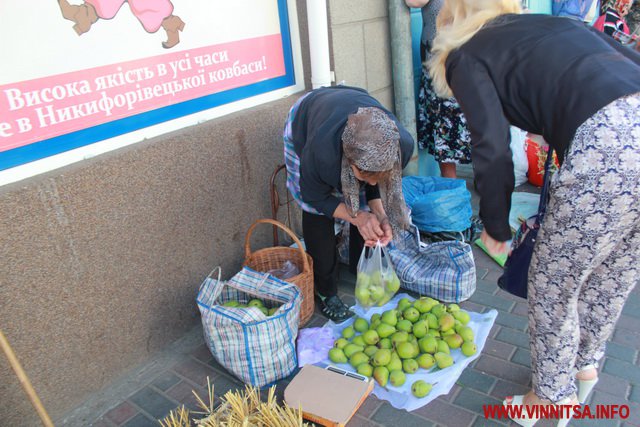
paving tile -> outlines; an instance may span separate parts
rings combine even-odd
[[[475,416],[473,413],[444,401],[436,399],[428,404],[412,412],[437,423],[440,425],[454,425],[462,427],[470,425]]]
[[[515,351],[517,347],[511,344],[505,343],[494,339],[488,338],[482,351],[482,354],[485,354],[507,360],[510,360]]]
[[[521,331],[526,331],[528,325],[528,321],[527,317],[525,317],[502,311],[499,311],[496,319],[496,323],[514,329]]]
[[[101,418],[92,423],[91,423],[89,427],[112,427],[116,425],[109,420],[105,418]]]
[[[157,420],[153,420],[141,414],[138,414],[133,418],[126,422],[122,427],[156,427],[159,425]]]
[[[528,304],[526,303],[517,302],[513,307],[510,313],[521,316],[528,318]]]
[[[233,379],[225,375],[221,375],[215,378],[215,385],[214,390],[216,402],[219,402],[220,398],[229,391],[242,389],[243,390],[245,386],[237,380]]]
[[[611,339],[612,342],[631,348],[640,348],[640,332],[637,330],[633,331],[621,329],[615,330],[612,338]]]
[[[640,369],[636,366],[632,364],[612,358],[607,358],[604,363],[602,370],[604,372],[621,378],[625,378],[635,384],[640,384]]]
[[[489,308],[485,306],[469,301],[465,301],[460,304],[461,308],[468,311],[482,313],[489,311]]]
[[[506,299],[500,296],[492,295],[481,291],[477,291],[471,296],[470,301],[481,305],[491,307],[500,310],[509,312],[515,302]]]
[[[628,393],[631,386],[626,379],[610,375],[601,371],[599,374],[599,380],[595,387],[595,390],[607,393],[616,396],[623,398],[627,398]]]
[[[139,413],[138,409],[134,407],[131,403],[125,401],[120,404],[106,413],[105,417],[117,425],[123,424],[123,423],[132,418]]]
[[[596,411],[595,405],[628,405],[629,409],[629,417],[623,421],[635,425],[640,424],[640,405],[622,398],[598,391],[594,391],[593,394],[590,405],[592,412]],[[617,420],[622,421],[618,416]],[[599,422],[604,420],[598,420]]]
[[[453,403],[458,406],[477,414],[483,415],[483,405],[498,405],[502,402],[490,396],[467,388],[463,388],[455,399]]]
[[[454,384],[451,389],[446,395],[440,396],[437,398],[444,401],[451,402],[455,399],[462,388],[462,387],[456,384]]]
[[[492,420],[484,418],[484,416],[480,415],[482,416],[478,416],[472,426],[473,427],[501,427],[507,425],[496,421],[497,420]]]
[[[527,393],[531,388],[527,385],[518,384],[500,379],[498,379],[490,394],[492,396],[501,401],[508,396],[519,395],[523,395]]]
[[[609,341],[606,346],[606,353],[607,357],[615,358],[626,362],[633,363],[636,361],[637,349],[633,348],[619,344],[615,342]]]
[[[346,427],[380,427],[380,424],[374,422],[368,419],[355,415],[346,425]]]
[[[150,384],[162,391],[165,391],[174,385],[178,383],[181,379],[177,375],[169,371],[164,372]]]
[[[632,402],[640,403],[640,386],[638,385],[634,385],[631,387],[631,391],[629,395],[629,400],[634,401]]]
[[[474,369],[465,369],[462,373],[457,382],[458,384],[464,388],[468,387],[484,393],[488,393],[493,386],[496,380],[494,377],[485,374]]]
[[[220,375],[219,371],[213,369],[211,365],[201,363],[193,359],[185,359],[173,366],[172,370],[181,376],[188,379],[198,385],[203,386],[207,385],[207,376],[213,381],[216,377]],[[214,362],[217,366],[217,362]]]
[[[186,381],[181,381],[166,391],[166,395],[183,405],[190,410],[200,410],[202,409],[198,402],[198,401],[193,392],[194,391],[198,394],[205,404],[209,404],[208,398],[208,394],[205,388],[197,387]]]
[[[197,359],[198,360],[206,363],[210,361],[213,357],[210,351],[206,345],[207,344],[203,344],[191,352],[191,356]]]
[[[479,279],[485,279],[485,278],[488,274],[490,270],[487,268],[480,268],[476,267],[476,277]]]
[[[485,293],[493,295],[498,287],[495,280],[479,279],[476,282],[476,289]],[[491,270],[489,270],[488,277],[492,274]]]
[[[531,367],[531,352],[528,350],[522,348],[518,348],[515,353],[511,359],[512,362],[525,366],[529,368]]]
[[[616,324],[616,330],[622,329],[631,330],[637,330],[639,323],[640,325],[640,320],[636,317],[629,316],[624,314],[624,312],[619,318]]]
[[[425,426],[425,427],[434,426],[434,424],[428,421],[423,418],[405,410],[399,410],[390,405],[391,404],[385,402],[374,414],[371,418],[371,420],[381,425],[386,426],[420,427]]]
[[[490,282],[496,289],[498,280],[502,275],[503,274],[503,270],[499,265],[494,262],[495,268],[491,268],[490,267],[489,272],[484,278],[484,280]]]
[[[370,418],[373,413],[383,404],[383,401],[372,395],[369,396],[365,401],[360,407],[356,413],[361,416],[366,418]]]
[[[178,405],[177,404],[149,387],[146,387],[132,395],[129,399],[130,401],[150,415],[157,419],[163,418]]]
[[[480,371],[492,376],[526,386],[530,384],[531,371],[527,368],[510,362],[488,356],[481,356],[475,368]]]
[[[528,349],[529,347],[529,334],[524,332],[509,328],[503,327],[496,336],[496,339],[520,347]]]

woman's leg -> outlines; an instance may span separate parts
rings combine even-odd
[[[309,213],[303,211],[302,221],[303,235],[307,251],[313,260],[315,292],[326,298],[337,294],[338,265],[337,240],[334,230],[334,220],[325,216]]]
[[[589,304],[589,309],[597,312],[602,304],[610,304],[606,299],[609,292],[615,292],[614,305],[620,302],[619,307],[610,309],[618,313],[634,282],[630,275],[635,267],[625,263],[619,267],[627,271],[619,273],[628,279],[627,285],[605,290],[595,287],[600,269],[612,262],[640,217],[640,123],[637,106],[640,96],[635,101],[626,99],[619,100],[602,109],[579,128],[561,169],[552,181],[551,196],[545,219],[539,233],[529,272],[529,322],[531,338],[533,385],[536,396],[555,402],[570,396],[575,392],[573,371],[581,350],[581,336],[590,321],[579,317],[585,310],[584,305],[579,311],[579,301]],[[607,325],[597,329],[603,333],[610,332],[617,317],[600,320]],[[594,334],[592,347],[599,347],[608,337]],[[581,359],[594,358],[596,354],[587,350]],[[585,292],[591,295],[585,300]]]

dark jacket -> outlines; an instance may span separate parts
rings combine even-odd
[[[413,152],[414,142],[412,137],[391,112],[386,109],[363,89],[345,86],[336,86],[316,89],[303,100],[296,113],[292,126],[292,138],[294,142],[294,149],[300,160],[300,187],[302,199],[307,203],[325,215],[331,217],[341,201],[332,194],[334,190],[341,190],[342,134],[349,115],[357,112],[359,107],[376,107],[386,112],[397,125],[400,135],[400,143],[403,169],[407,164]],[[366,185],[367,200],[372,200],[380,197],[377,186]]]
[[[446,63],[447,80],[466,117],[472,140],[472,159],[478,191],[481,197],[480,214],[487,232],[496,240],[505,241],[511,238],[508,218],[514,181],[509,128],[510,124],[532,133],[539,134],[556,150],[561,162],[578,127],[600,109],[620,97],[640,92],[640,55],[622,46],[610,37],[589,28],[579,21],[559,17],[531,14],[503,15],[490,22],[467,42],[448,56]]]

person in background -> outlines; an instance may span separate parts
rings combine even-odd
[[[378,240],[383,245],[388,244],[399,230],[408,228],[409,222],[408,212],[402,193],[402,170],[410,160],[414,145],[413,138],[392,113],[386,109],[363,89],[343,86],[317,88],[300,98],[292,107],[287,118],[283,137],[288,189],[303,211],[302,224],[306,248],[313,260],[316,299],[323,314],[333,321],[340,322],[353,315],[337,294],[338,260],[334,223],[337,218],[350,224],[350,265],[354,273],[363,245],[374,246]]]
[[[523,396],[506,397],[503,405],[574,404],[584,401],[597,381],[597,364],[628,296],[640,278],[640,55],[576,20],[536,14],[520,14],[520,0],[446,0],[438,18],[438,34],[433,44],[430,70],[435,89],[443,96],[454,95],[460,104],[472,136],[472,158],[480,201],[480,215],[485,227],[481,238],[492,254],[505,254],[511,234],[508,220],[514,181],[512,158],[509,148],[509,124],[540,135],[555,149],[562,164],[552,180],[546,215],[539,231],[528,273],[528,306],[533,390]],[[514,420],[522,426],[532,426],[538,420],[527,417],[523,407],[523,417]],[[563,426],[569,421],[563,417],[557,424]]]
[[[442,98],[438,97],[433,89],[431,80],[425,62],[430,56],[430,49],[436,34],[436,18],[445,0],[404,0],[407,6],[421,9],[423,23],[420,47],[423,65],[418,100],[417,132],[419,146],[433,156],[438,163],[442,177],[451,178],[457,178],[456,164],[467,164],[471,163],[470,148],[470,135],[466,126],[466,122],[457,102],[452,97]]]
[[[601,15],[594,24],[594,28],[598,29],[608,35],[614,37],[618,31],[627,35],[631,34],[629,28],[624,18],[629,12],[633,4],[633,0],[616,0],[614,1],[603,1],[601,8]]]

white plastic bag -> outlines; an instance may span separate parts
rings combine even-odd
[[[512,153],[512,158],[514,166],[515,185],[518,186],[527,182],[528,163],[525,144],[527,132],[511,125],[510,135],[511,133],[511,141],[510,146]]]
[[[355,291],[356,301],[363,307],[382,306],[392,299],[400,287],[400,281],[395,272],[386,248],[378,242],[374,248],[364,247],[359,260],[357,268],[357,275]]]

